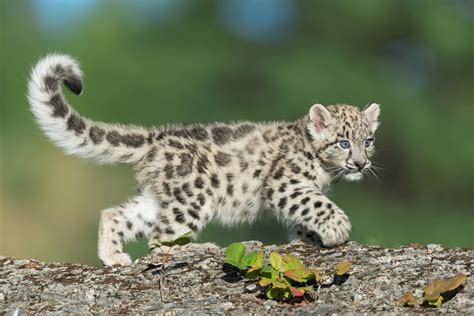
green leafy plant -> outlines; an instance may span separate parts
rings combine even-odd
[[[410,292],[407,293],[398,300],[398,303],[403,306],[410,307],[420,306],[438,307],[442,305],[443,301],[453,297],[466,281],[467,276],[461,273],[456,275],[451,278],[442,280],[438,278],[429,283],[424,289],[424,293],[423,298],[416,297]]]
[[[228,246],[225,253],[225,262],[237,268],[242,271],[245,271],[245,277],[252,279],[257,277],[263,267],[263,252],[259,252],[255,251],[253,252],[245,253],[245,246],[241,243],[236,242]]]
[[[191,242],[191,238],[193,237],[193,232],[191,231],[188,232],[182,235],[176,239],[171,241],[164,241],[160,242],[161,244],[162,245],[170,247],[177,245],[182,246],[187,244]]]
[[[186,233],[171,241],[162,241],[157,245],[162,253],[163,254],[161,270],[167,264],[170,258],[170,251],[173,246],[182,246],[190,243],[194,232],[190,231]],[[166,278],[165,280],[166,273],[163,271],[159,271],[161,277],[159,279],[161,301],[166,302],[167,300],[164,294],[163,288],[167,287],[166,286]],[[164,252],[160,246],[164,246],[169,247],[168,251]],[[146,270],[153,269],[158,266],[152,265]]]
[[[264,265],[262,251],[256,251],[245,253],[245,246],[239,241],[228,246],[225,253],[225,263],[229,264],[239,271],[244,277],[257,281],[263,295],[268,299],[282,301],[291,303],[306,302],[312,299],[313,295],[322,283],[322,278],[319,270],[305,267],[299,259],[291,254],[283,255],[273,251],[269,255],[269,264]],[[333,272],[335,276],[340,275],[344,275],[348,272],[352,265],[349,261],[343,261],[337,265]]]
[[[162,241],[157,245],[162,253],[164,257],[163,258],[163,262],[166,263],[169,261],[171,248],[174,246],[182,246],[187,244],[190,243],[193,236],[193,233],[194,232],[190,231],[186,233],[171,241]],[[162,248],[159,246],[165,246],[169,247],[168,251],[164,252]]]

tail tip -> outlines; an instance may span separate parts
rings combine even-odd
[[[81,95],[83,91],[83,86],[81,78],[78,77],[74,75],[71,75],[71,76],[66,79],[65,79],[64,83],[71,91],[77,95]]]
[[[75,59],[68,55],[56,53],[52,53],[47,55],[38,62],[32,71],[32,79],[35,79],[40,82],[42,81],[47,88],[52,91],[56,91],[58,87],[58,80],[62,80],[65,85],[74,93],[81,96],[83,90],[82,75],[79,64]]]

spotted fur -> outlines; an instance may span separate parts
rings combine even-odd
[[[98,252],[100,258],[106,265],[131,263],[131,259],[122,249],[123,242],[147,236],[151,250],[162,249],[161,242],[172,240],[188,232],[198,233],[211,221],[215,220],[229,226],[244,222],[252,222],[266,209],[290,227],[290,240],[321,244],[328,247],[348,241],[351,226],[347,214],[325,195],[331,183],[339,177],[357,181],[369,167],[373,149],[372,141],[378,125],[379,106],[373,103],[363,110],[349,105],[313,105],[308,114],[293,122],[274,122],[264,123],[242,122],[237,123],[144,128],[96,122],[83,117],[68,104],[60,88],[62,82],[76,94],[82,93],[82,75],[77,62],[66,55],[48,55],[32,69],[28,95],[30,105],[39,125],[50,139],[69,153],[101,163],[130,163],[134,165],[140,193],[126,203],[102,211],[100,223]],[[341,148],[341,141],[349,141],[351,148]]]

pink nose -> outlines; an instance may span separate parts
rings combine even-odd
[[[366,163],[366,161],[354,161],[355,166],[357,167],[359,171],[363,169],[365,167]]]

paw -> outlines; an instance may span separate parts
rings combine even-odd
[[[315,241],[308,240],[305,236],[307,231],[303,226],[299,225],[296,226],[289,229],[289,235],[288,237],[290,246],[291,245],[302,245],[310,243],[312,243]]]
[[[304,240],[300,239],[290,239],[290,240],[289,244],[292,245],[303,245],[307,243]]]
[[[100,256],[100,258],[103,264],[107,266],[115,265],[119,265],[123,266],[130,265],[132,264],[132,260],[130,256],[128,254],[124,253],[117,253],[112,255],[104,256]]]
[[[316,231],[323,246],[326,247],[332,247],[346,243],[349,239],[352,227],[346,216],[345,220],[335,218],[334,220],[330,220],[318,227]]]

